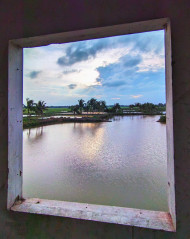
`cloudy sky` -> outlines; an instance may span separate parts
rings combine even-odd
[[[49,105],[60,106],[76,104],[78,99],[82,98],[86,101],[93,97],[99,100],[105,100],[107,104],[111,104],[118,103],[126,105],[139,102],[165,103],[165,70],[164,47],[164,31],[156,31],[152,32],[142,33],[120,36],[62,44],[53,44],[48,46],[24,49],[24,104],[27,97],[35,100],[33,101],[44,100]]]

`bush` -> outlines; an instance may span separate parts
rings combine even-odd
[[[159,121],[159,122],[164,123],[166,123],[166,115],[161,115]]]

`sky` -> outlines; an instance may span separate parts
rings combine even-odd
[[[93,97],[99,100],[105,100],[108,106],[117,103],[124,105],[129,105],[129,104],[150,102],[155,104],[160,103],[165,103],[165,60],[164,37],[164,30],[111,37],[60,44],[52,44],[47,46],[24,49],[24,69],[23,73],[24,81],[23,103],[25,103],[27,98],[33,99],[36,103],[39,99],[45,101],[48,106],[64,106],[77,104],[79,99],[83,99],[86,101]]]

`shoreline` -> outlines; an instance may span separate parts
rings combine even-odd
[[[115,116],[141,116],[139,115],[149,116],[162,115],[160,114],[149,114],[138,112],[140,113],[127,113],[121,114],[117,113],[104,115],[102,114],[96,115],[96,117],[92,117],[92,115],[87,115],[89,116],[84,115],[84,117],[78,118],[69,118],[71,117],[65,118],[62,116],[58,118],[54,118],[53,116],[47,119],[48,118],[44,119],[35,118],[31,117],[32,118],[27,117],[23,117],[23,129],[33,128],[43,126],[51,125],[55,124],[68,123],[95,123],[112,122],[109,119]],[[77,117],[82,116],[80,115],[74,115]],[[160,122],[159,120],[156,122]]]
[[[52,118],[54,117],[47,119],[28,119],[28,121],[27,122],[23,122],[23,129],[32,128],[40,126],[53,125],[53,124],[68,123],[98,123],[107,122],[111,122],[110,120],[99,118],[101,119],[85,117],[81,118],[64,118],[62,117],[58,118]]]

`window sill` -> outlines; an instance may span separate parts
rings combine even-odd
[[[11,210],[17,212],[21,212],[48,215],[64,217],[79,219],[96,221],[126,225],[154,229],[162,230],[167,231],[175,231],[172,220],[169,212],[152,211],[120,207],[110,206],[97,205],[81,203],[70,202],[50,200],[40,199],[36,198],[26,199],[27,200],[17,201],[11,208]]]

